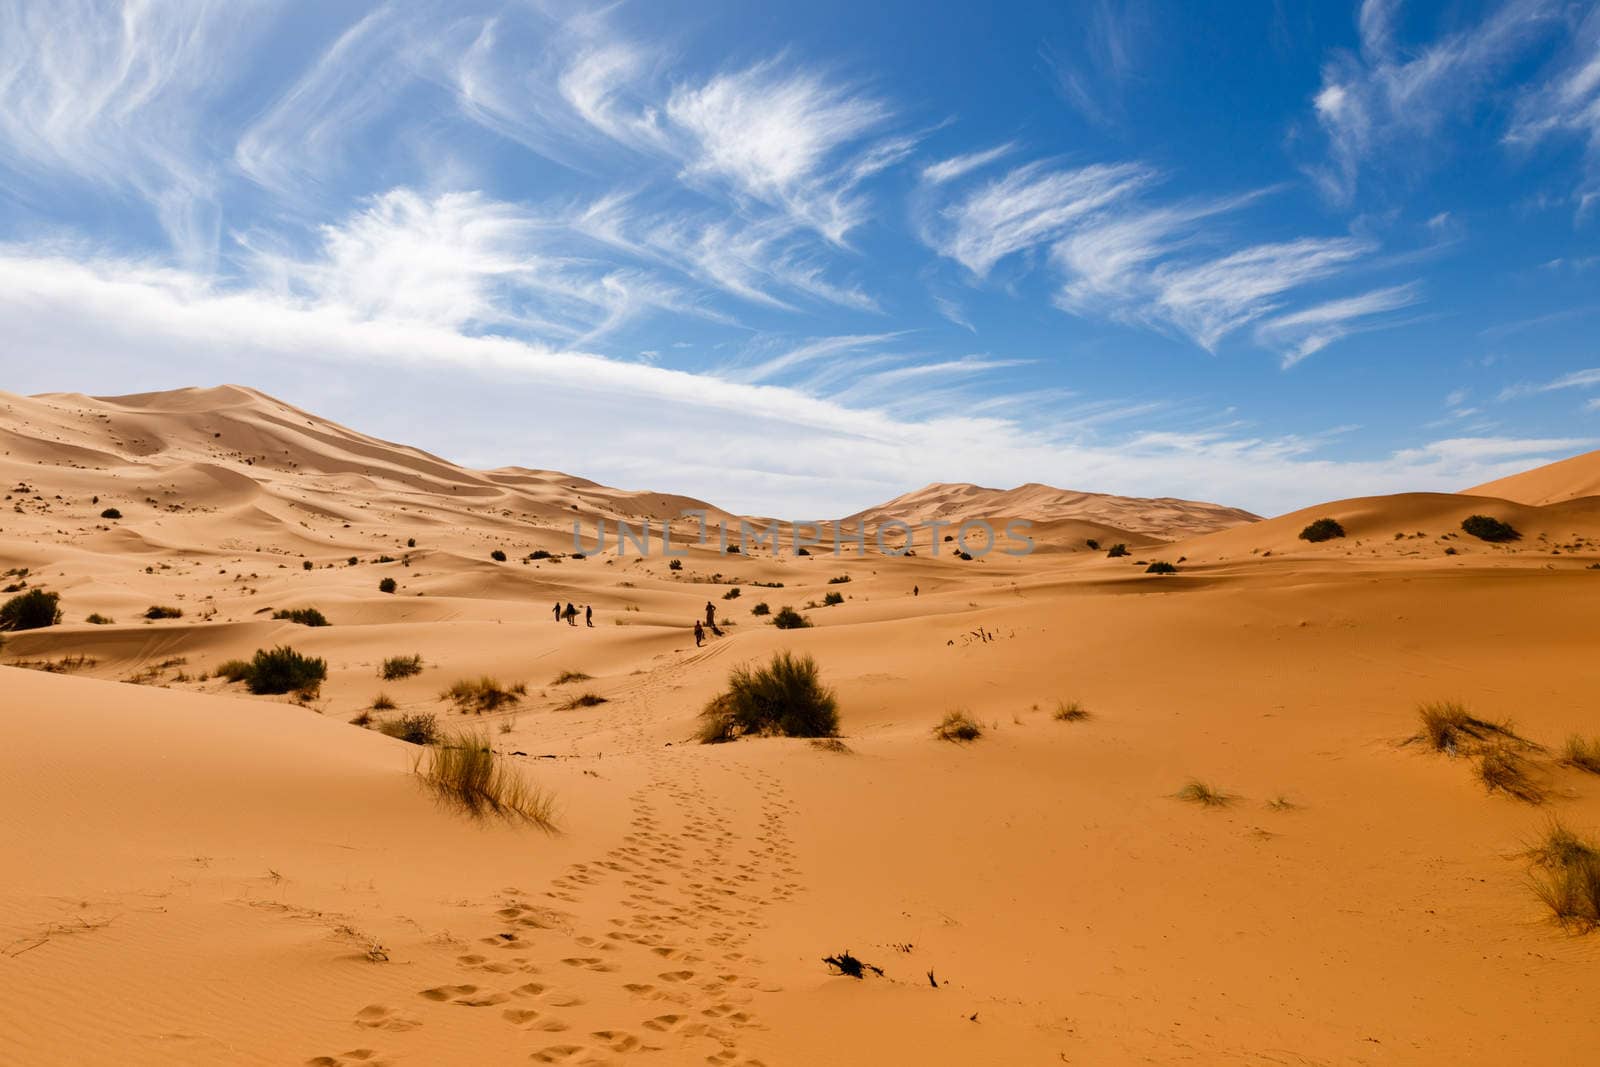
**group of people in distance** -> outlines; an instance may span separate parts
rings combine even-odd
[[[564,618],[571,625],[576,625],[575,620],[578,614],[578,610],[570,601],[564,607],[558,600],[554,605],[554,618],[558,623]],[[587,626],[592,627],[593,606],[585,606],[583,612]]]

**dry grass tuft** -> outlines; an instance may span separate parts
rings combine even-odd
[[[1174,795],[1177,799],[1210,807],[1224,807],[1233,803],[1238,798],[1196,779],[1192,779]]]
[[[582,671],[564,670],[554,678],[550,685],[557,686],[577,682],[592,680],[592,676]]]
[[[436,743],[441,736],[435,716],[430,713],[407,714],[379,724],[378,731],[384,735],[418,745],[431,745]]]
[[[608,702],[608,698],[592,692],[586,692],[569,699],[558,705],[558,710],[571,710],[582,707],[591,707],[600,705]]]
[[[506,688],[495,678],[486,675],[475,679],[461,679],[441,693],[440,699],[452,701],[463,714],[471,712],[483,713],[518,704],[522,695],[526,693],[526,686],[520,683]]]
[[[934,729],[934,736],[941,740],[953,742],[970,742],[981,738],[983,731],[980,725],[963,711],[957,710],[948,713]]]
[[[810,747],[822,751],[838,754],[852,754],[853,751],[843,741],[836,738],[826,738],[822,739],[814,739],[809,742]]]
[[[1417,710],[1422,730],[1408,741],[1422,741],[1432,749],[1452,756],[1476,751],[1487,746],[1513,743],[1526,747],[1536,747],[1516,734],[1509,723],[1496,723],[1473,717],[1461,703],[1450,701],[1423,703]]]
[[[837,700],[832,690],[823,685],[814,659],[780,651],[764,666],[740,665],[731,672],[728,690],[711,700],[702,713],[697,739],[704,744],[730,741],[742,735],[776,735],[813,738],[835,736],[838,726]]]
[[[1056,721],[1071,722],[1083,721],[1091,717],[1091,713],[1077,700],[1064,702],[1058,701],[1053,717]]]
[[[1560,762],[1567,766],[1594,774],[1600,774],[1600,738],[1586,739],[1578,735],[1573,735],[1565,742]]]
[[[1579,932],[1588,932],[1600,925],[1600,847],[1580,837],[1556,820],[1552,820],[1542,841],[1529,850],[1528,855],[1535,865],[1532,884],[1535,894],[1550,910],[1557,923]]]
[[[1545,797],[1543,789],[1532,776],[1528,762],[1507,745],[1497,745],[1482,751],[1475,772],[1490,792],[1502,792],[1516,799],[1533,804],[1542,803]]]
[[[413,676],[421,673],[424,666],[420,653],[407,656],[397,656],[385,658],[380,669],[380,674],[383,680],[391,681]]]
[[[397,706],[393,699],[386,694],[379,692],[371,702],[370,709],[374,711],[379,711],[394,710]]]
[[[486,737],[468,733],[454,736],[439,746],[430,748],[418,762],[418,775],[444,799],[476,816],[494,815],[525,820],[548,832],[556,830],[554,795],[527,780],[519,771],[494,753]]]

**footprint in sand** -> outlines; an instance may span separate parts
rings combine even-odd
[[[420,1019],[383,1005],[371,1004],[357,1012],[354,1021],[357,1026],[399,1032],[410,1031],[423,1025]]]
[[[336,1056],[317,1056],[306,1061],[307,1067],[359,1067],[388,1067],[391,1061],[378,1058],[378,1053],[373,1049],[361,1048],[345,1052]]]
[[[447,1002],[467,1007],[486,1007],[505,1002],[509,998],[505,993],[488,993],[479,995],[479,987],[471,985],[446,985],[420,991],[418,995],[436,1002]]]

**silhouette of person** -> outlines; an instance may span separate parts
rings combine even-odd
[[[570,602],[568,602],[564,611],[564,615],[569,624],[575,626],[575,620],[577,613],[575,606]]]
[[[585,611],[586,626],[591,627],[593,626],[592,617],[593,613],[592,610],[592,606],[586,606]]]
[[[913,593],[914,597],[919,596],[919,586],[914,585],[913,589]]]
[[[696,647],[700,647],[703,643],[704,639],[704,631],[701,623],[697,620],[694,625],[694,634]]]
[[[562,612],[561,603],[557,601],[554,606],[554,620],[560,623]]]
[[[714,626],[715,615],[715,611],[713,603],[708,601],[706,605],[705,616],[705,624],[708,628]]]

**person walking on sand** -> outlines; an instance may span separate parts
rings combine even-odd
[[[575,606],[570,602],[568,602],[564,611],[564,615],[569,625],[575,626],[575,620],[577,613]]]
[[[919,596],[919,587],[916,585],[914,585],[913,590],[913,596],[915,597]]]
[[[715,609],[713,603],[708,601],[706,605],[705,614],[705,624],[707,628],[713,627],[715,623]]]
[[[704,639],[704,631],[701,622],[697,620],[694,625],[694,634],[696,647],[700,647],[703,643]]]
[[[562,609],[561,604],[558,600],[554,606],[554,620],[559,623],[561,621]]]
[[[586,626],[591,628],[593,627],[592,616],[592,606],[585,606],[585,612]]]

